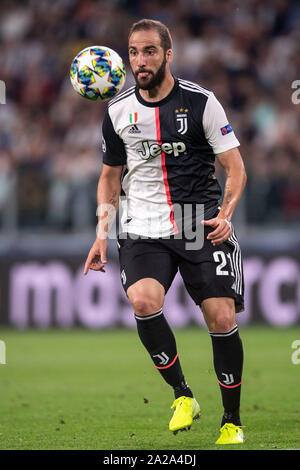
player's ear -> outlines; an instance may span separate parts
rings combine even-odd
[[[166,52],[166,59],[169,64],[171,62],[173,58],[173,54],[172,49],[168,49]]]

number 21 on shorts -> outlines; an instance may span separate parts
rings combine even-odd
[[[216,273],[218,276],[225,275],[229,275],[234,276],[232,259],[230,253],[226,253],[226,254],[222,251],[218,250],[220,251],[215,251],[213,254],[214,261],[218,264],[216,268]],[[227,267],[228,261],[229,259],[230,271],[230,272],[226,269],[223,268]]]

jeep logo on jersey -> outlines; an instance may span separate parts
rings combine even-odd
[[[181,153],[185,152],[186,146],[184,142],[163,143],[160,145],[156,143],[151,144],[147,141],[142,142],[142,148],[138,152],[141,158],[145,160],[159,156],[162,152],[166,154],[173,154],[176,158]]]

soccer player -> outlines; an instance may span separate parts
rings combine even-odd
[[[161,375],[174,391],[173,415],[168,428],[175,433],[187,429],[200,414],[200,407],[184,377],[177,351],[175,337],[163,313],[164,298],[178,270],[189,294],[202,311],[211,337],[215,372],[219,383],[224,410],[217,444],[243,443],[244,439],[240,417],[240,397],[243,361],[243,349],[236,321],[236,313],[243,310],[243,294],[244,290],[241,252],[231,221],[232,216],[245,186],[246,175],[239,149],[239,143],[221,105],[212,92],[194,83],[175,77],[170,70],[172,55],[172,42],[168,28],[158,21],[142,20],[133,25],[129,34],[129,62],[137,84],[110,100],[103,122],[103,168],[98,187],[98,228],[97,237],[87,257],[84,274],[90,269],[105,272],[108,229],[119,206],[120,195],[126,196],[118,239],[121,280],[134,311],[139,336]],[[221,188],[214,174],[216,156],[226,173],[224,195],[220,206]]]

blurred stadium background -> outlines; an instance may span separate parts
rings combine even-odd
[[[126,88],[133,84],[127,60],[127,35],[132,22],[144,17],[159,19],[169,26],[174,42],[174,59],[172,69],[175,75],[197,82],[213,91],[223,105],[239,139],[248,175],[247,188],[236,212],[234,222],[243,249],[246,286],[246,311],[238,318],[241,324],[263,324],[281,326],[300,325],[300,97],[296,89],[300,87],[300,3],[292,0],[207,0],[84,0],[2,0],[0,6],[0,79],[6,86],[6,100],[0,106],[0,324],[20,328],[32,326],[40,328],[81,326],[87,328],[102,328],[120,325],[135,327],[131,309],[122,291],[119,275],[115,240],[110,241],[108,266],[106,275],[91,273],[83,277],[83,264],[95,236],[96,218],[96,187],[102,164],[101,143],[101,123],[106,104],[89,102],[76,94],[70,85],[69,70],[72,58],[87,45],[106,45],[116,50],[126,62],[127,74]],[[173,326],[178,327],[203,323],[201,313],[187,296],[180,279],[176,278],[166,301],[166,311]],[[223,181],[222,174],[217,166],[217,176]]]

